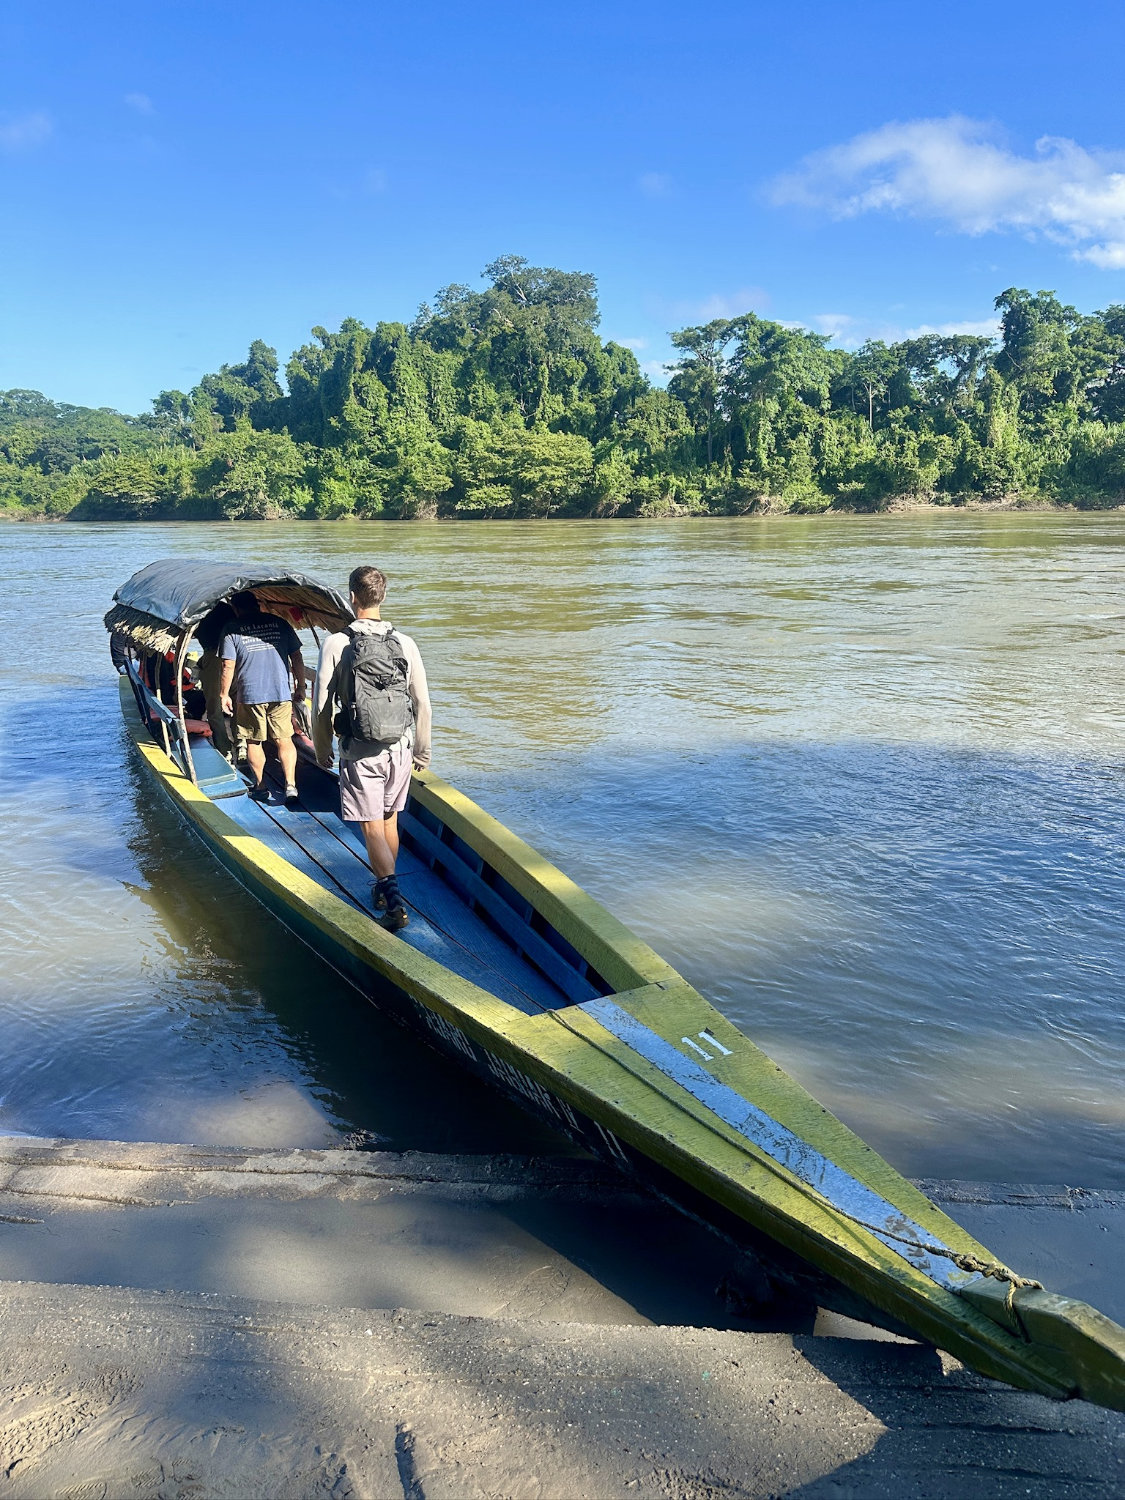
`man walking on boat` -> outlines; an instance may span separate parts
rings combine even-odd
[[[296,785],[296,750],[293,740],[293,702],[304,702],[305,672],[299,636],[285,620],[262,612],[252,591],[235,593],[230,602],[235,618],[223,638],[219,653],[222,659],[220,693],[222,712],[232,715],[247,742],[247,759],[256,782],[249,794],[255,801],[269,801],[269,792],[263,780],[265,768],[264,741],[274,741],[285,780],[285,804],[291,810],[299,806]],[[232,708],[232,687],[237,697],[237,709]],[[290,692],[290,669],[294,684]]]
[[[349,576],[351,606],[356,618],[346,631],[330,634],[322,645],[317,669],[313,721],[313,738],[319,764],[326,769],[333,765],[332,736],[334,726],[340,737],[340,794],[342,819],[360,823],[376,882],[371,893],[376,910],[384,908],[383,926],[394,932],[407,925],[408,917],[394,871],[399,845],[397,818],[408,797],[412,768],[425,769],[430,761],[431,710],[425,668],[416,643],[380,617],[386,590],[386,577],[374,566],[359,566]]]

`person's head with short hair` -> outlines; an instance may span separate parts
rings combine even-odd
[[[242,590],[233,595],[230,601],[231,608],[239,619],[249,620],[257,617],[260,613],[260,608],[257,598],[251,590]]]
[[[377,568],[368,564],[354,568],[349,577],[349,589],[354,606],[360,609],[375,609],[382,605],[386,595],[387,581],[385,575]]]

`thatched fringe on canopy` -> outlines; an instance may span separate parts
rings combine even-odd
[[[163,654],[176,648],[179,637],[167,624],[153,616],[121,604],[116,604],[104,615],[104,625],[108,631],[125,637],[139,652]]]

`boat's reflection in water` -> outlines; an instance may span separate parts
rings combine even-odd
[[[165,979],[173,979],[183,1007],[176,1029],[198,1049],[194,1076],[184,1070],[191,1048],[177,1051],[175,1079],[144,1132],[147,1138],[239,1145],[328,1146],[356,1142],[388,1149],[445,1152],[571,1152],[568,1143],[428,1048],[369,1003],[260,906],[214,859],[133,768],[131,790],[136,822],[127,839],[144,882],[135,893],[158,914]]]

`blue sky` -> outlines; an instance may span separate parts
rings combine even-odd
[[[286,357],[315,324],[411,317],[419,302],[450,281],[471,282],[498,253],[598,275],[605,336],[630,342],[654,374],[668,356],[667,329],[749,309],[856,341],[926,328],[987,326],[994,295],[1010,285],[1051,288],[1086,311],[1125,299],[1125,124],[1120,103],[1125,7],[998,3],[781,5],[702,0],[517,5],[310,3],[64,3],[6,8],[0,19],[0,387],[34,387],[63,400],[142,411],[160,388],[187,387],[262,337]]]

